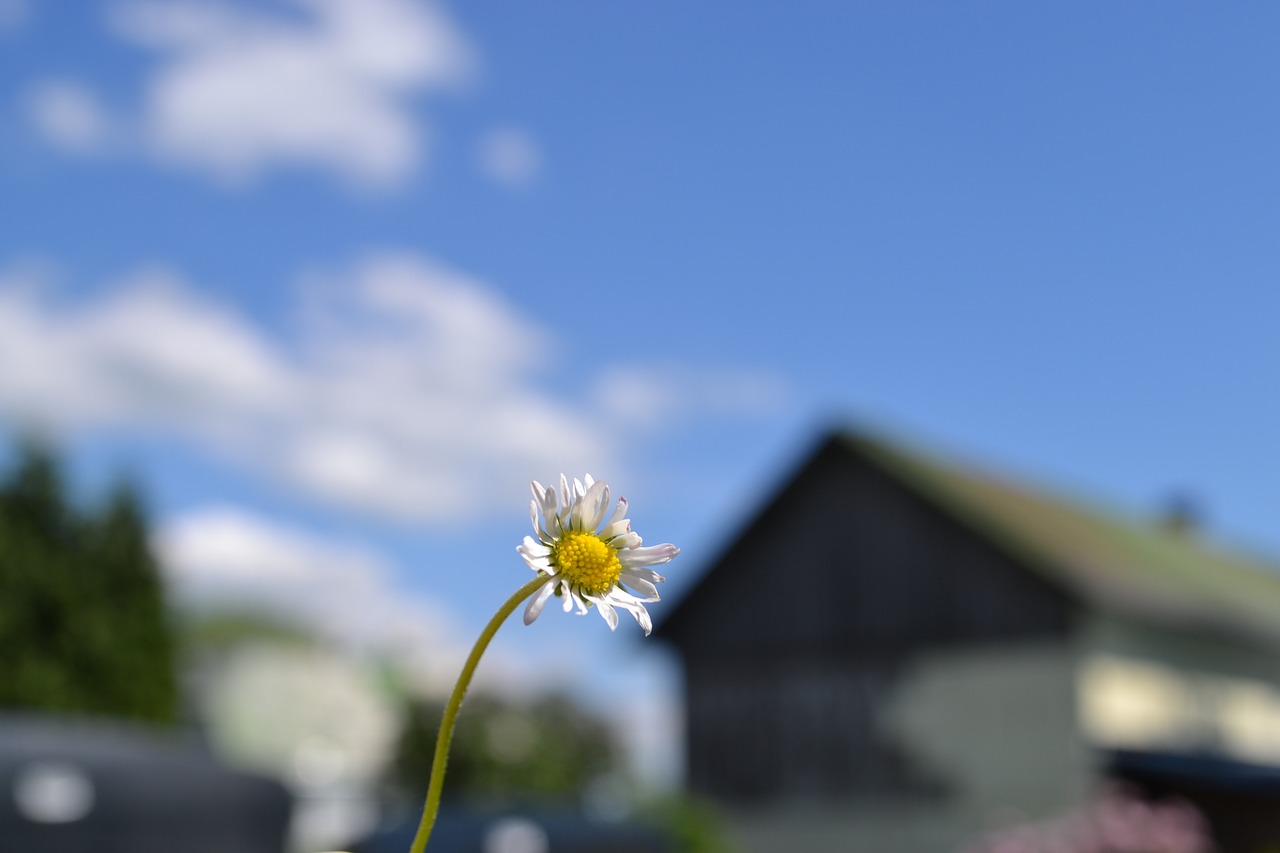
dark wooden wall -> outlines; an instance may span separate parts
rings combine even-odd
[[[887,473],[877,463],[836,440],[822,448],[714,566],[658,632],[678,647],[685,663],[689,783],[696,790],[737,802],[843,798],[850,794],[898,797],[935,796],[942,785],[911,766],[901,745],[889,742],[876,723],[906,661],[923,649],[965,644],[1013,642],[1068,636],[1074,605],[1059,589]]]

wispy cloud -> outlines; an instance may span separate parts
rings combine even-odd
[[[409,601],[393,591],[394,567],[376,551],[299,528],[291,528],[236,507],[214,506],[188,513],[163,523],[155,534],[155,546],[179,599],[186,602],[244,604],[289,614],[338,641],[366,646],[403,633],[414,642],[426,639],[421,632],[449,633],[453,626],[439,608],[425,601]]]
[[[25,25],[29,17],[30,12],[27,0],[0,0],[0,34],[17,31]]]
[[[328,277],[311,277],[303,289],[297,326],[277,338],[203,294],[172,272],[152,271],[134,275],[96,302],[65,305],[29,282],[11,281],[0,293],[0,410],[70,429],[110,425],[177,431],[229,454],[312,497],[404,520],[448,520],[474,512],[510,488],[510,471],[576,469],[613,459],[614,446],[598,417],[537,388],[538,364],[549,365],[549,336],[486,286],[416,256],[383,254]]]
[[[598,384],[602,392],[574,397],[549,390],[551,372],[576,353],[560,350],[552,333],[487,285],[418,255],[386,252],[372,255],[347,269],[302,278],[296,321],[281,332],[268,332],[171,272],[153,270],[133,275],[94,301],[65,302],[30,273],[0,276],[0,414],[76,431],[106,426],[174,433],[272,478],[306,497],[392,519],[449,523],[511,504],[525,476],[584,470],[620,472],[623,445],[681,417],[753,413],[761,400],[750,372],[579,366],[580,388]]]
[[[207,506],[164,521],[155,531],[153,545],[166,572],[169,588],[178,603],[197,609],[246,608],[273,613],[291,620],[340,647],[357,652],[372,652],[395,663],[419,690],[437,694],[447,693],[469,650],[470,637],[465,638],[453,613],[439,602],[407,590],[395,564],[369,546],[281,523],[236,506]],[[510,694],[546,689],[529,674],[538,670],[508,651],[487,659],[480,686]]]
[[[114,119],[89,89],[75,82],[59,80],[47,80],[33,86],[28,90],[26,99],[27,113],[34,126],[49,142],[68,152],[79,155],[94,155],[105,154],[118,147],[122,141],[121,130]]]
[[[788,385],[780,374],[735,368],[663,364],[610,365],[602,370],[594,385],[593,398],[600,411],[607,413],[613,420],[651,428],[670,427],[694,419],[713,417],[769,416],[787,404]]]
[[[198,295],[171,273],[149,272],[134,276],[117,291],[93,304],[60,303],[40,275],[18,270],[0,278],[0,372],[0,404],[8,413],[59,426],[143,423],[158,427],[204,422],[217,434],[221,417],[234,414],[256,418],[280,407],[280,395],[290,394],[295,376],[273,346],[236,314]]]
[[[419,101],[423,95],[455,87],[466,80],[477,64],[473,50],[440,5],[410,0],[292,0],[275,14],[217,0],[129,0],[110,7],[109,26],[124,42],[159,53],[161,60],[143,86],[135,114],[110,118],[111,123],[129,127],[135,153],[198,172],[228,184],[242,184],[280,167],[320,170],[364,188],[389,188],[401,183],[421,166],[430,142]],[[66,124],[46,120],[40,124],[53,141],[78,154],[87,150]],[[95,102],[82,85],[73,101],[65,100],[82,120]]]
[[[519,188],[527,185],[537,178],[542,166],[540,150],[532,137],[525,131],[515,128],[498,128],[490,131],[482,136],[478,144],[478,160],[482,173],[495,183],[511,188]]]

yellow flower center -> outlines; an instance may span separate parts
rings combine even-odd
[[[621,565],[615,550],[594,534],[573,532],[566,535],[553,547],[550,559],[560,575],[573,587],[583,592],[594,595],[602,595],[616,585],[620,577]]]

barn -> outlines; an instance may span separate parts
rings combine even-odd
[[[676,649],[684,668],[688,786],[724,805],[746,851],[953,851],[1005,822],[1063,813],[1088,801],[1105,780],[1123,780],[1151,797],[1187,797],[1202,811],[1224,853],[1280,848],[1280,568],[1254,557],[1216,546],[1199,533],[1186,512],[1140,520],[871,433],[843,430],[826,435],[741,528],[654,632]]]

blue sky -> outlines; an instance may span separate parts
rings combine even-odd
[[[1264,2],[1215,7],[1190,2],[563,3],[265,0],[259,2],[0,0],[0,424],[11,435],[33,423],[57,436],[86,495],[122,469],[142,479],[176,586],[188,600],[245,594],[286,605],[344,636],[442,649],[440,673],[527,572],[512,549],[526,531],[527,481],[589,470],[628,496],[645,540],[681,544],[667,590],[677,597],[742,518],[827,425],[864,424],[1148,515],[1175,489],[1201,502],[1211,534],[1280,555],[1274,376],[1278,344],[1280,8]],[[669,710],[671,671],[625,624],[611,640],[602,623],[547,613],[533,629],[510,625],[495,648],[494,679],[559,680],[639,720]],[[802,567],[779,567],[780,585],[803,589]]]

